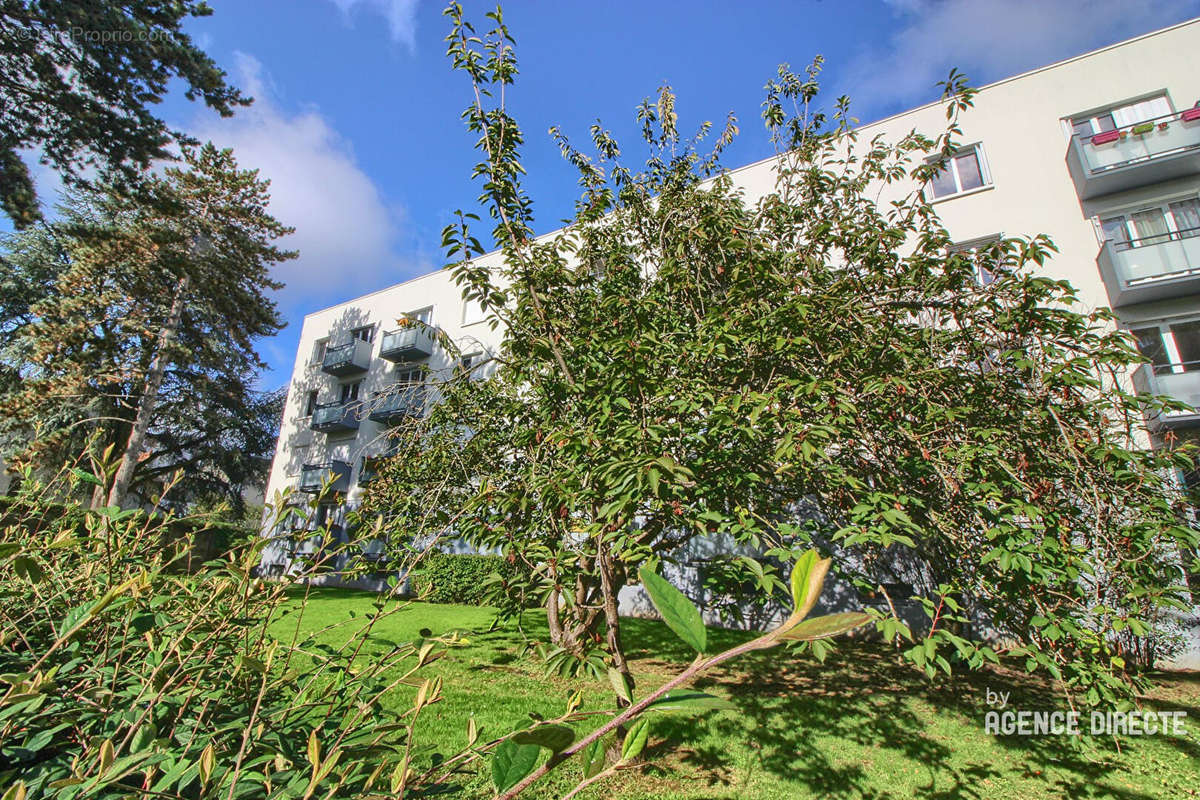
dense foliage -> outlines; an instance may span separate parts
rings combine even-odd
[[[556,235],[534,239],[532,202],[521,189],[520,130],[503,104],[517,71],[510,37],[497,12],[492,31],[480,37],[454,6],[449,55],[476,90],[463,119],[479,135],[481,204],[494,221],[503,264],[489,270],[467,213],[444,236],[460,284],[506,333],[494,380],[450,380],[421,435],[413,438],[369,502],[411,533],[449,525],[475,543],[523,559],[532,570],[556,643],[584,655],[599,640],[622,670],[616,595],[647,562],[688,558],[690,546],[715,535],[786,563],[815,543],[836,553],[841,579],[864,594],[907,583],[926,615],[915,631],[886,604],[875,616],[881,633],[907,641],[905,657],[928,672],[996,658],[995,641],[1026,655],[1028,668],[1046,670],[1072,696],[1093,704],[1116,702],[1130,689],[1129,669],[1152,661],[1171,612],[1183,606],[1183,570],[1196,546],[1170,475],[1192,463],[1190,449],[1148,449],[1143,415],[1160,404],[1125,392],[1120,376],[1142,359],[1107,310],[1079,311],[1072,286],[1041,274],[1055,247],[1045,237],[1007,238],[978,253],[959,251],[921,190],[956,146],[957,118],[971,107],[972,93],[956,75],[946,84],[947,130],[934,140],[914,132],[896,141],[858,141],[843,97],[831,119],[816,111],[818,62],[803,76],[784,69],[769,84],[762,116],[777,147],[773,185],[748,195],[719,166],[720,152],[737,131],[731,119],[709,153],[679,133],[669,89],[637,112],[649,154],[643,167],[628,167],[617,141],[596,124],[589,155],[557,136],[583,187],[573,220]],[[780,576],[743,558],[746,578],[770,589]],[[413,503],[416,496],[453,510],[454,518],[430,516]]]
[[[517,567],[503,556],[447,553],[431,553],[422,560],[413,575],[413,587],[416,594],[424,601],[436,603],[451,603],[473,605],[492,605],[498,593],[508,595],[503,587],[519,577]]]
[[[120,505],[128,493],[143,501],[152,500],[177,470],[186,473],[169,500],[177,503],[222,497],[239,506],[244,490],[261,486],[273,448],[284,396],[257,391],[253,384],[263,365],[256,350],[259,339],[276,334],[283,324],[270,293],[279,287],[270,270],[295,255],[273,243],[291,231],[268,214],[268,183],[253,170],[240,170],[232,153],[209,145],[185,151],[184,164],[144,180],[138,194],[126,195],[113,186],[71,194],[57,221],[34,226],[4,239],[6,301],[0,322],[6,335],[0,358],[4,371],[0,391],[6,412],[0,422],[4,458],[50,470],[92,444],[100,451],[111,446],[111,459],[104,466],[110,484],[97,493],[97,501]]]
[[[199,99],[224,117],[251,101],[225,82],[226,74],[182,31],[186,20],[213,13],[207,2],[146,0],[119,3],[65,2],[58,0],[0,0],[0,206],[17,227],[25,227],[40,216],[34,185],[25,160],[31,151],[73,184],[84,183],[83,175],[93,166],[128,181],[154,160],[167,157],[171,141],[187,141],[185,134],[170,129],[151,109],[163,99],[173,78],[183,80],[187,99]]]
[[[56,501],[99,479],[75,468],[43,486],[30,473],[0,519],[0,785],[20,788],[26,798],[185,797],[298,797],[306,794],[361,796],[374,784],[386,787],[404,756],[403,728],[382,700],[433,658],[435,642],[386,643],[369,638],[371,624],[397,605],[380,596],[368,618],[341,623],[344,646],[331,647],[304,630],[304,596],[292,596],[284,584],[266,584],[251,575],[259,557],[258,539],[234,541],[209,562],[187,566],[196,522],[162,520],[112,507],[63,514]]]

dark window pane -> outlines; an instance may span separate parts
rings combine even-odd
[[[1160,329],[1156,327],[1151,328],[1135,329],[1130,332],[1135,336],[1137,348],[1142,355],[1149,359],[1154,367],[1154,373],[1159,374],[1170,371],[1169,360],[1162,338]]]
[[[935,175],[931,181],[931,187],[934,197],[938,198],[953,194],[957,191],[957,186],[949,164]]]
[[[1073,125],[1074,135],[1085,138],[1093,135],[1093,127],[1090,119],[1074,121]]]
[[[959,175],[962,190],[964,191],[980,187],[984,185],[978,154],[973,150],[955,158],[955,162]]]
[[[1186,371],[1193,371],[1200,370],[1200,320],[1170,325],[1170,329],[1173,335],[1176,347],[1180,355]]]
[[[1117,127],[1111,113],[1105,113],[1096,118],[1096,122],[1098,125],[1100,132],[1115,130]]]
[[[1129,240],[1128,231],[1125,218],[1121,216],[1101,220],[1102,227],[1105,239],[1116,243],[1116,249],[1120,250],[1128,248]]]

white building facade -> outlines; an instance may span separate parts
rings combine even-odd
[[[1061,251],[1044,267],[1046,276],[1069,281],[1078,291],[1082,308],[1111,307],[1151,362],[1129,376],[1138,391],[1166,394],[1200,407],[1200,69],[1200,22],[1199,18],[983,87],[960,121],[963,145],[948,169],[925,189],[955,241],[968,246],[1002,236],[1048,235]],[[463,356],[478,358],[496,351],[502,338],[462,298],[448,271],[441,270],[306,316],[267,492],[268,500],[287,487],[309,492],[331,479],[335,490],[328,514],[333,525],[358,501],[373,457],[386,451],[388,426],[405,414],[420,414],[435,392],[412,384],[433,384],[457,366],[426,326],[452,339]],[[945,126],[944,106],[935,102],[860,128],[862,142],[880,134],[894,142],[914,129],[935,137]],[[750,200],[773,189],[771,159],[730,172]],[[1169,431],[1185,437],[1200,431],[1200,414],[1180,413],[1149,421],[1156,443]]]

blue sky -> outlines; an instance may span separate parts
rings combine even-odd
[[[936,98],[936,82],[955,65],[978,85],[1199,15],[1200,0],[797,0],[792,2],[681,0],[578,2],[572,0],[517,0],[504,7],[515,40],[522,73],[509,103],[526,133],[525,164],[540,231],[552,230],[569,213],[577,185],[545,131],[557,124],[580,143],[597,117],[635,152],[634,106],[665,80],[676,90],[683,129],[735,112],[743,130],[724,163],[731,168],[771,154],[758,117],[763,85],[782,61],[800,69],[819,53],[827,59],[823,79],[831,97],[850,93],[858,117],[866,122]],[[289,328],[260,348],[272,368],[262,381],[266,388],[287,382],[303,315],[442,266],[440,232],[456,208],[470,208],[478,191],[468,177],[477,156],[458,116],[469,99],[469,87],[444,56],[445,21],[440,0],[212,0],[214,16],[189,23],[189,31],[257,102],[230,120],[220,120],[178,97],[169,98],[162,112],[176,126],[235,149],[243,166],[260,168],[273,182],[273,212],[298,230],[291,243],[302,257],[281,267],[279,277],[289,285],[278,297]],[[479,27],[492,4],[464,3]]]

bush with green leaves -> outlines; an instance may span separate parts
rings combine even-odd
[[[188,575],[172,568],[191,548],[161,548],[163,520],[110,507],[62,515],[62,501],[99,479],[73,468],[44,486],[27,474],[17,495],[10,499],[0,530],[0,779],[7,800],[131,797],[200,798],[396,797],[444,794],[453,790],[462,773],[486,767],[499,794],[512,799],[578,754],[584,776],[571,794],[639,763],[649,741],[651,718],[656,713],[699,713],[730,705],[720,698],[684,688],[698,674],[743,653],[791,642],[820,640],[868,623],[862,613],[809,618],[831,562],[810,551],[798,560],[791,576],[793,612],[777,630],[713,655],[699,612],[681,592],[647,567],[639,577],[667,626],[699,654],[691,664],[657,689],[637,698],[630,683],[615,669],[609,675],[620,705],[614,709],[581,709],[581,693],[572,692],[561,715],[484,740],[472,721],[465,750],[447,755],[421,737],[420,716],[454,688],[417,674],[458,640],[455,634],[409,642],[388,642],[370,635],[374,625],[405,602],[379,593],[372,614],[347,621],[332,645],[329,626],[307,634],[302,626],[307,588],[252,578],[262,548],[236,542],[229,552]],[[401,686],[407,687],[408,703],[394,701]]]
[[[519,609],[519,597],[514,597],[508,589],[518,577],[518,568],[513,560],[497,555],[446,553],[431,553],[422,559],[412,574],[415,593],[424,601],[436,603],[506,605],[517,601]]]
[[[945,84],[946,128],[860,142],[846,97],[819,109],[819,59],[802,75],[783,66],[767,86],[762,119],[775,146],[774,185],[747,191],[719,163],[737,130],[736,120],[684,134],[668,86],[637,109],[646,158],[631,158],[608,130],[596,123],[586,148],[552,132],[582,186],[572,220],[552,235],[535,236],[534,205],[523,184],[523,132],[508,110],[518,69],[511,35],[499,10],[479,32],[453,3],[447,53],[471,86],[463,120],[477,138],[480,215],[463,212],[443,237],[455,279],[505,335],[489,381],[448,380],[435,407],[367,501],[410,533],[447,526],[481,548],[497,548],[529,564],[530,594],[543,598],[553,644],[585,658],[597,642],[626,676],[617,597],[651,560],[686,559],[690,545],[714,535],[788,564],[813,545],[833,551],[845,583],[886,597],[888,584],[910,586],[923,624],[910,627],[888,604],[875,612],[878,630],[930,677],[957,661],[979,667],[1007,649],[1089,706],[1128,702],[1168,634],[1166,622],[1188,601],[1184,570],[1196,567],[1197,539],[1171,475],[1194,467],[1194,447],[1148,448],[1145,417],[1180,404],[1132,394],[1123,378],[1144,359],[1108,309],[1082,309],[1070,284],[1045,276],[1055,245],[1044,236],[1008,237],[977,254],[962,253],[922,190],[959,146],[959,119],[971,109],[973,92],[956,72]],[[500,255],[487,258],[475,221],[487,215]],[[443,487],[432,503],[414,489]],[[994,280],[978,281],[981,259]]]
[[[90,512],[63,502],[99,481],[75,468],[42,485],[27,471],[17,494],[9,499],[0,526],[0,784],[26,798],[107,798],[145,796],[173,798],[359,796],[390,789],[405,779],[410,730],[401,715],[390,713],[384,701],[400,684],[418,682],[416,671],[439,655],[437,641],[383,643],[370,638],[371,626],[400,603],[380,594],[371,616],[347,622],[335,647],[302,630],[306,597],[285,584],[254,579],[262,542],[237,541],[217,559],[179,569],[192,554],[193,520],[168,520],[110,506]]]

